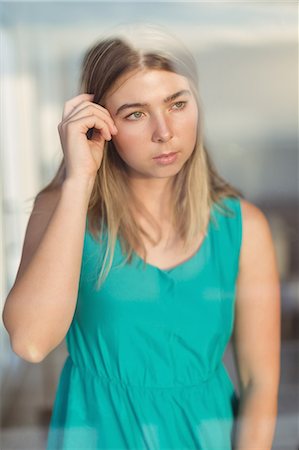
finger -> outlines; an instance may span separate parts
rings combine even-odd
[[[107,122],[111,125],[112,129],[116,126],[108,110],[100,105],[95,103],[89,102],[83,102],[77,106],[69,115],[67,118],[67,120],[71,119],[77,113],[83,110],[85,110],[87,114],[89,111],[93,112],[95,108],[103,114],[104,114]]]
[[[112,117],[111,116],[107,109],[97,103],[85,100],[77,104],[72,110],[69,114],[67,118],[69,118],[76,112],[87,106],[91,106],[91,105],[99,109],[105,113],[108,117]]]
[[[84,116],[79,118],[73,119],[64,124],[71,128],[76,127],[80,133],[85,134],[92,128],[94,128],[100,132],[104,139],[110,141],[112,138],[109,127],[106,122],[105,122],[100,118],[94,114],[92,115]]]
[[[66,101],[64,105],[64,107],[62,117],[63,120],[66,119],[69,115],[78,105],[84,101],[88,100],[90,101],[94,98],[94,94],[91,94],[83,93]]]
[[[88,104],[88,105],[80,109],[76,108],[76,112],[70,114],[67,119],[63,123],[67,122],[71,120],[77,119],[91,115],[95,115],[100,119],[104,121],[107,125],[111,134],[116,134],[117,132],[114,122],[109,113],[107,114],[105,113],[105,109],[94,104]]]

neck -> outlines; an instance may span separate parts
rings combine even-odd
[[[137,198],[144,206],[153,216],[157,220],[161,223],[169,218],[170,214],[170,198],[172,182],[172,178],[150,179],[139,179],[135,178],[130,180],[130,187],[132,191]]]

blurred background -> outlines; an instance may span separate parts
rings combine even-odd
[[[24,236],[35,195],[53,177],[62,155],[57,128],[65,101],[78,94],[80,62],[84,52],[92,43],[113,27],[126,22],[148,22],[165,26],[188,46],[197,58],[200,80],[201,101],[204,113],[205,141],[220,173],[244,193],[246,198],[262,209],[269,220],[278,257],[281,282],[282,342],[279,411],[273,449],[299,450],[299,380],[298,191],[298,1],[230,2],[78,2],[6,2],[0,1],[1,49],[1,83],[0,87],[1,109],[1,198],[2,202],[1,231],[1,308],[14,281],[20,260]],[[1,449],[43,449],[59,375],[67,353],[64,342],[39,364],[27,363],[12,352],[7,332],[1,322],[0,330],[1,346]],[[232,379],[237,381],[230,343],[223,358]]]

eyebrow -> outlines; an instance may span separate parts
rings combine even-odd
[[[150,106],[146,103],[126,103],[119,107],[116,112],[115,115],[117,115],[122,111],[129,108],[141,107],[145,107]],[[165,103],[167,103],[174,100],[182,95],[191,95],[191,93],[189,90],[185,89],[183,89],[167,97],[162,101]]]

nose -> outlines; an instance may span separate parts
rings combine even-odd
[[[172,130],[166,117],[162,114],[152,120],[154,121],[152,137],[152,141],[155,142],[166,142],[170,140],[173,136]]]

